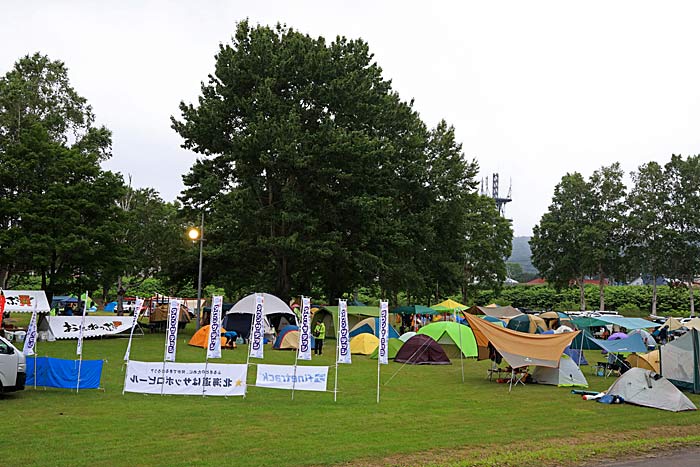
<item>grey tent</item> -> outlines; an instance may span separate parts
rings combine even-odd
[[[691,329],[682,336],[660,347],[660,370],[662,375],[678,387],[682,389],[687,389],[694,393],[700,393],[700,332],[695,329]]]
[[[608,395],[621,397],[625,402],[637,405],[676,412],[688,410],[697,410],[694,404],[678,389],[672,383],[662,376],[651,371],[640,368],[631,368],[617,379],[607,391]]]

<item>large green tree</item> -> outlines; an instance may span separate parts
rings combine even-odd
[[[625,226],[627,247],[626,255],[634,271],[640,275],[650,274],[652,279],[651,313],[656,315],[657,307],[657,278],[668,273],[670,238],[669,221],[669,199],[670,195],[668,181],[663,167],[654,161],[640,166],[637,171],[632,173],[633,186],[628,195],[627,202],[630,210]]]
[[[624,243],[624,228],[627,208],[626,199],[626,189],[622,179],[624,174],[618,162],[595,171],[589,179],[585,216],[581,219],[581,227],[583,231],[583,244],[586,270],[589,274],[598,276],[599,284],[599,310],[605,310],[605,284],[607,278],[623,275],[625,271],[623,257]]]
[[[590,187],[581,174],[580,173],[566,174],[555,188],[552,203],[547,211],[542,217],[539,224],[533,228],[533,236],[530,241],[533,263],[547,281],[559,287],[568,286],[571,281],[575,281],[579,288],[580,304],[581,310],[585,310],[586,306],[584,286],[584,280],[587,273],[587,254],[584,248],[586,240],[584,233],[585,222],[589,212],[590,195]]]
[[[257,290],[271,290],[283,297],[318,290],[331,301],[360,286],[378,284],[385,295],[395,298],[401,290],[421,295],[433,280],[425,267],[436,261],[455,266],[445,280],[458,289],[464,248],[464,211],[473,188],[477,164],[466,162],[452,130],[443,122],[429,131],[414,110],[393,91],[363,41],[339,38],[330,43],[284,27],[252,27],[246,21],[239,23],[232,43],[220,46],[215,71],[204,84],[197,106],[181,103],[181,119],[173,118],[173,127],[184,139],[184,146],[202,155],[184,178],[186,189],[181,199],[193,220],[202,209],[206,212],[206,263],[230,265],[204,274],[219,279],[232,295]],[[459,248],[447,249],[448,242],[454,242]]]
[[[70,85],[66,65],[39,54],[21,58],[9,72],[0,79],[0,220],[0,282],[5,282],[10,273],[34,272],[42,276],[42,287],[51,294],[58,289],[76,291],[87,288],[94,290],[122,252],[113,235],[120,221],[116,200],[122,194],[123,182],[119,175],[101,170],[100,163],[110,156],[111,136],[107,128],[94,126],[95,117],[90,106]]]
[[[670,273],[689,285],[690,315],[694,317],[695,307],[693,289],[694,278],[700,270],[700,205],[700,156],[689,156],[685,159],[679,155],[672,155],[671,159],[665,166],[666,177],[669,188],[669,210],[668,223],[670,230],[667,240],[671,248],[668,256]]]

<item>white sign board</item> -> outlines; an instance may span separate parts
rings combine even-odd
[[[44,291],[40,290],[24,291],[26,290],[2,290],[6,300],[4,312],[33,312],[36,304],[36,311],[39,313],[48,313],[51,309]]]
[[[247,364],[193,363],[173,363],[151,362],[129,361],[127,368],[124,391],[129,392],[151,394],[229,396],[244,396],[246,388]]]
[[[86,316],[84,319],[83,337],[94,337],[117,334],[129,330],[132,323],[132,318],[128,316],[121,317],[99,316]],[[50,329],[56,339],[76,339],[79,337],[81,324],[83,316],[48,316],[47,318]]]
[[[297,366],[295,371],[295,365],[276,365],[258,364],[257,368],[256,387],[262,387],[295,390],[318,391],[326,391],[327,385],[328,366]]]

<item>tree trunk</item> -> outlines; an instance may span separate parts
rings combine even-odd
[[[123,302],[125,293],[126,292],[122,284],[122,276],[120,275],[118,276],[117,293],[117,316],[124,316]]]
[[[290,282],[287,268],[288,264],[287,257],[283,254],[278,260],[278,269],[277,286],[276,295],[285,301],[289,301],[290,286]]]
[[[577,280],[579,286],[580,296],[580,311],[585,311],[586,309],[585,293],[584,284],[584,279],[582,276],[581,278]]]
[[[693,277],[691,275],[689,279],[690,307],[690,316],[692,319],[695,315],[694,302],[694,300]]]
[[[605,295],[604,290],[605,286],[604,285],[605,277],[601,267],[600,269],[599,267],[599,289],[600,303],[599,310],[604,312],[605,308]]]
[[[0,266],[0,289],[4,289],[7,287],[8,277],[9,279],[10,270],[9,266],[5,267],[6,266],[2,266],[1,268]]]
[[[651,314],[655,316],[656,315],[657,303],[657,278],[656,274],[653,274],[652,301],[652,305]]]

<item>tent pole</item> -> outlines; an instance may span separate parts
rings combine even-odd
[[[509,393],[511,392],[513,384],[514,374],[514,368],[511,367],[512,372],[511,375],[509,387]]]
[[[461,368],[462,383],[464,383],[465,382],[464,373],[463,356],[462,347],[462,332],[461,325],[457,320],[457,311],[455,308],[454,316],[455,322],[458,326],[457,327],[459,334],[459,349]]]
[[[80,350],[78,371],[78,375],[76,385],[76,394],[80,393],[79,392],[82,363],[82,350],[84,333],[85,317],[87,308],[88,294],[88,290],[85,293],[85,300],[84,305],[81,322],[81,328]]]

